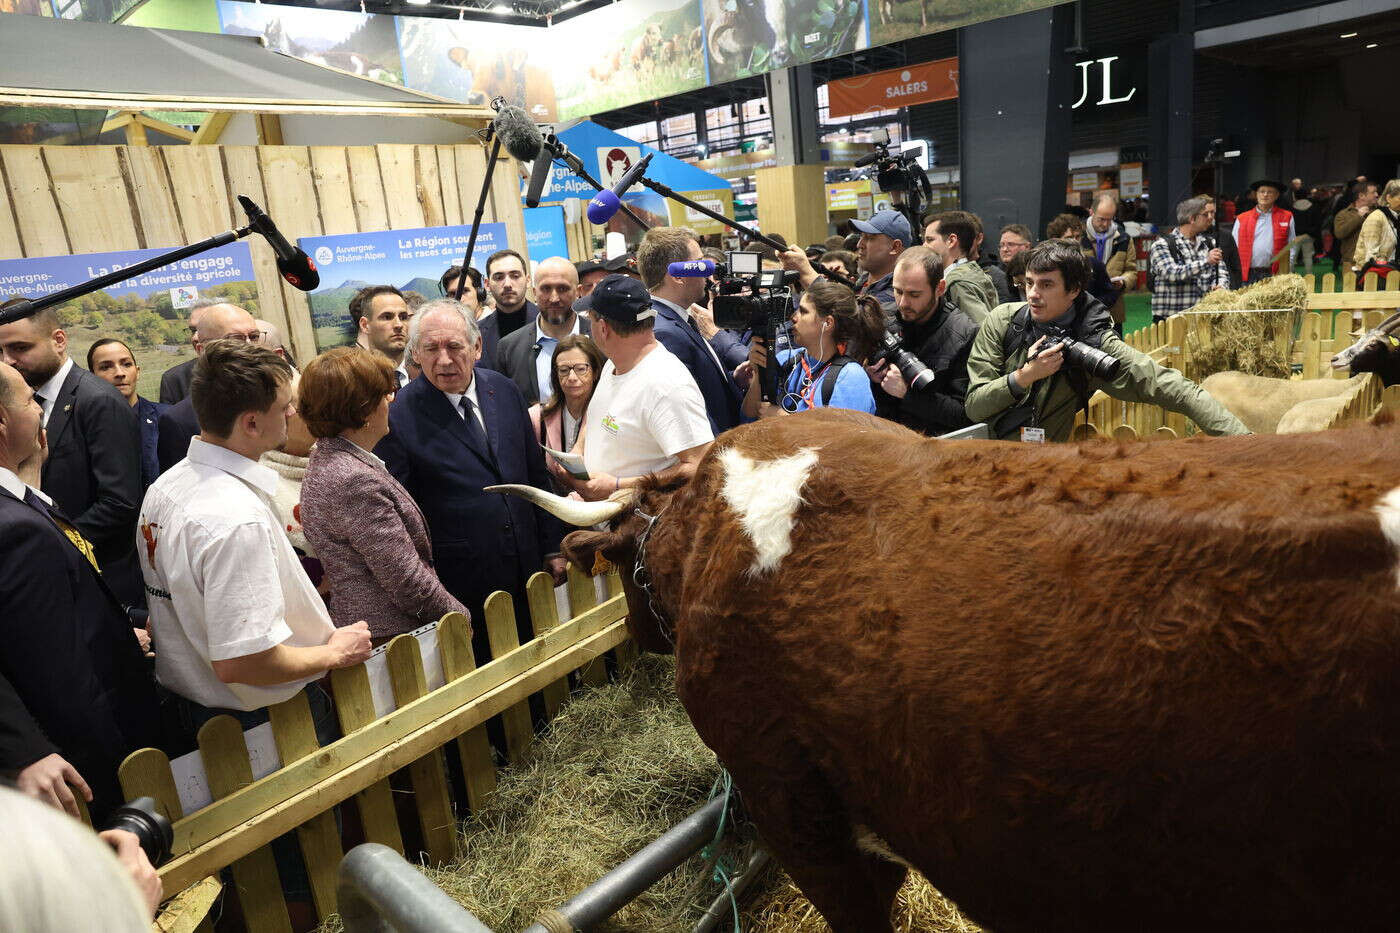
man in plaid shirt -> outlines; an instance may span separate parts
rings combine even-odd
[[[1206,233],[1215,228],[1216,208],[1212,198],[1199,196],[1180,203],[1177,209],[1178,227],[1152,243],[1149,254],[1152,283],[1152,315],[1154,322],[1188,310],[1209,291],[1229,287],[1229,275],[1222,251]]]

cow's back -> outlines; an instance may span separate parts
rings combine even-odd
[[[1390,906],[1391,843],[1400,821],[1391,798],[1400,761],[1392,737],[1400,680],[1395,546],[1381,531],[1376,505],[1400,483],[1400,431],[1368,428],[1307,436],[1046,447],[982,442],[935,442],[855,416],[787,418],[782,430],[738,429],[715,445],[685,502],[681,616],[677,621],[678,687],[700,733],[730,766],[751,771],[796,755],[826,776],[851,824],[868,827],[978,918],[999,929],[1248,925],[1373,920]],[[761,465],[818,448],[795,510],[789,551],[773,571],[752,572],[760,555],[724,490],[736,465],[730,447]]]

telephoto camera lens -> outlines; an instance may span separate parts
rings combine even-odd
[[[152,866],[158,867],[170,857],[173,840],[173,828],[171,822],[157,811],[156,801],[150,797],[139,797],[114,810],[102,831],[117,829],[130,832],[136,835]]]
[[[1107,353],[1077,341],[1068,341],[1064,350],[1066,361],[1081,368],[1090,376],[1105,381],[1110,381],[1116,378],[1121,368],[1120,360]]]
[[[935,375],[932,370],[913,354],[903,348],[899,337],[887,331],[879,349],[874,355],[874,360],[883,360],[897,367],[909,387],[915,389],[922,389],[934,380]]]

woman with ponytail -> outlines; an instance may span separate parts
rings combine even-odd
[[[800,304],[791,319],[791,339],[795,349],[779,351],[776,358],[783,374],[781,395],[777,406],[760,401],[761,372],[751,381],[742,407],[746,418],[768,417],[822,407],[846,408],[875,414],[876,408],[870,380],[861,364],[877,349],[884,335],[884,318],[878,302],[868,296],[857,297],[848,287],[820,278],[804,291]],[[761,370],[767,358],[762,340],[754,340],[750,361]]]

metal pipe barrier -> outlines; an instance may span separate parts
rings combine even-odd
[[[692,929],[691,933],[712,933],[722,921],[730,916],[734,906],[747,890],[764,872],[771,860],[770,854],[764,849],[755,849],[744,870],[732,879],[727,891],[721,892],[703,916]]]
[[[435,885],[395,850],[377,843],[364,843],[352,849],[339,864],[337,885],[338,905],[346,933],[494,933],[489,928]]]
[[[611,916],[712,841],[729,801],[727,794],[716,797],[591,885],[559,907],[542,913],[524,933],[573,933],[578,930],[586,930]]]

